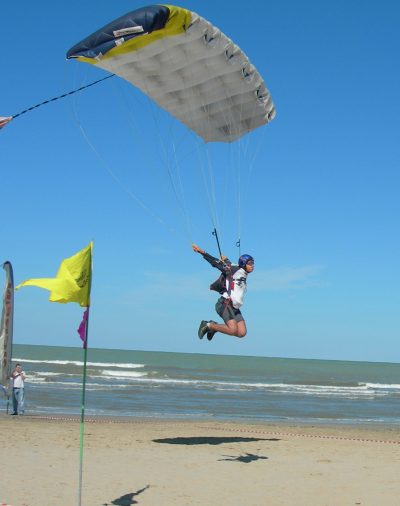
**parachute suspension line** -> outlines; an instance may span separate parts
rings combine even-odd
[[[237,160],[239,161],[240,167],[238,168],[237,179],[239,183],[239,190],[237,195],[238,201],[238,241],[235,243],[239,250],[239,256],[241,256],[241,246],[243,219],[243,207],[248,200],[248,195],[251,189],[251,185],[253,184],[253,179],[255,164],[262,147],[265,134],[265,128],[261,128],[254,132],[252,132],[239,139],[238,144],[238,153]]]
[[[123,90],[124,86],[121,86],[121,80],[119,79],[114,82],[114,86],[118,94],[121,98],[121,102],[123,107],[123,112],[127,113],[126,116],[128,120],[131,131],[132,141],[133,143],[138,142],[138,140],[142,135],[142,130],[138,126],[134,119],[134,115],[132,112],[132,105],[127,98],[126,90]],[[135,104],[137,108],[144,107],[144,100],[140,101],[136,95],[137,94],[131,93],[132,97],[135,97]],[[142,93],[143,97],[142,98],[144,99],[144,95]]]
[[[265,133],[266,129],[261,127],[257,132],[259,139],[255,145],[252,156],[249,155],[249,159],[248,174],[247,183],[244,189],[244,197],[248,197],[247,196],[249,190],[250,182],[252,179],[256,160],[258,155],[261,150],[261,148],[264,144]]]
[[[172,189],[180,209],[183,215],[186,219],[187,233],[188,231],[189,238],[188,242],[191,244],[193,242],[191,236],[190,224],[187,218],[188,214],[185,208],[185,204],[182,199],[182,195],[180,195],[176,184],[174,178],[172,162],[170,160],[171,157],[166,147],[163,136],[161,134],[159,127],[159,122],[155,112],[156,108],[154,102],[149,97],[147,93],[147,89],[144,89],[143,98],[144,100],[139,104],[141,108],[147,107],[152,118],[155,133],[160,147],[157,151],[157,154],[162,166],[166,167]],[[133,134],[133,138],[137,141],[137,137],[134,133],[141,135],[142,131],[138,128],[134,120],[135,114],[138,115],[136,110],[134,115],[132,112],[132,107],[125,98],[125,107],[124,112],[130,112],[128,115]],[[166,138],[171,139],[172,135],[168,135]],[[160,149],[164,153],[160,157]],[[109,67],[113,67],[112,62]],[[121,92],[121,88],[119,85],[119,89]],[[175,229],[172,230],[176,233]]]
[[[206,151],[207,161],[208,175],[210,186],[210,196],[211,210],[213,214],[213,221],[214,227],[220,228],[220,225],[218,217],[217,201],[216,188],[214,173],[214,169],[212,161],[208,147],[207,147]]]
[[[216,239],[218,248],[219,254],[220,259],[222,260],[222,253],[219,241],[218,234],[216,229],[215,227],[211,235],[214,235]]]
[[[233,142],[274,118],[275,114],[273,103],[260,75],[239,47],[209,22],[198,16],[191,14],[193,23],[187,25],[183,22],[175,39],[161,39],[172,34],[160,30],[160,37],[155,46],[148,46],[142,51],[140,43],[131,55],[129,46],[102,62],[101,67],[117,73],[145,92],[167,111],[187,125],[207,142]],[[242,197],[243,187],[250,181],[242,179],[242,155],[234,159],[236,172],[231,169],[226,182],[216,170],[213,175],[209,157],[202,166],[204,180],[209,180],[207,191],[215,229],[220,205],[220,187],[229,185],[229,212],[230,224],[235,222],[235,210],[238,214],[238,235],[240,240]],[[107,42],[111,36],[111,29],[126,18],[120,18],[102,28],[74,47],[66,54],[69,59],[85,53],[89,57],[93,56],[91,39],[105,36]],[[181,174],[176,168],[178,160],[176,144],[172,156],[167,158],[170,181],[181,205],[186,208],[183,195],[179,196],[179,191],[183,189]],[[216,152],[221,154],[221,165],[227,167],[226,158],[218,148]],[[168,139],[164,139],[170,148],[171,144]],[[114,65],[114,55],[119,63]],[[217,200],[215,182],[218,187]],[[119,39],[116,44],[125,43]],[[235,148],[242,146],[239,141]],[[233,66],[230,70],[225,64]],[[189,100],[192,94],[194,101]],[[177,171],[175,176],[172,169]],[[232,189],[236,181],[236,188]]]
[[[242,212],[244,201],[244,187],[248,187],[250,179],[249,178],[249,168],[248,153],[251,137],[253,133],[252,131],[239,139],[237,144],[238,152],[237,161],[238,159],[237,172],[237,223],[237,228],[238,226],[237,235],[238,239],[236,245],[239,249],[239,257],[241,252],[241,244],[242,228],[243,212]],[[254,105],[254,112],[256,108],[256,105]],[[241,109],[241,119],[243,110]]]
[[[215,196],[213,200],[213,193],[211,188],[211,184],[208,180],[205,164],[202,155],[207,158],[209,154],[208,149],[200,140],[196,139],[197,156],[198,160],[198,166],[203,183],[203,185],[206,195],[206,200],[208,205],[206,206],[210,221],[215,228],[217,225],[217,219],[215,207]],[[208,168],[210,173],[210,164],[208,163]]]
[[[241,154],[241,138],[238,141],[238,152],[236,170],[236,192],[237,206],[236,210],[237,214],[237,240],[236,244],[239,243],[240,245],[241,237],[241,228],[242,224],[241,222],[242,212],[241,203],[242,205],[241,196],[241,169],[242,165]]]
[[[206,194],[208,206],[208,212],[210,220],[215,230],[219,228],[217,208],[216,202],[215,181],[212,161],[210,155],[210,149],[207,143],[197,137],[196,136],[196,141],[198,160],[204,187]],[[193,83],[194,81],[195,83],[194,74],[193,62],[190,61],[187,54],[185,54],[186,62],[186,66],[190,71]],[[198,99],[193,86],[189,88],[194,104]],[[206,115],[206,129],[210,129],[210,117]],[[207,105],[203,96],[202,100],[201,107],[205,109]],[[190,114],[194,120],[195,114],[194,109],[190,109]]]
[[[234,206],[229,206],[229,211],[234,217],[236,213],[237,242],[235,242],[236,246],[240,244],[241,238],[242,216],[242,191],[243,153],[243,137],[240,138],[230,143],[229,147],[230,159],[230,176],[226,179],[231,182],[233,187],[229,192],[229,196],[233,195]],[[232,117],[227,114],[226,117],[226,124],[230,127],[230,131],[234,131],[234,122]],[[235,103],[234,98],[226,93],[225,96],[225,100],[230,103],[233,108],[237,107]],[[239,111],[239,122],[241,122],[243,116],[244,104],[241,104]],[[229,202],[231,202],[233,198],[229,197]],[[247,138],[248,134],[243,136]]]
[[[179,170],[180,164],[177,155],[175,142],[171,131],[166,137],[167,138],[172,140],[171,144],[173,152],[172,156],[174,160],[172,164],[170,160],[170,156],[167,149],[159,128],[159,122],[157,118],[156,108],[153,101],[145,94],[143,94],[143,100],[140,106],[144,109],[145,103],[153,118],[153,122],[161,148],[165,155],[160,157],[158,149],[157,152],[158,158],[163,166],[166,168],[172,189],[181,211],[185,220],[189,244],[192,244],[192,228],[189,215],[186,208],[182,181]],[[133,119],[134,115],[132,112],[128,115],[133,133],[138,135],[132,135],[133,139],[137,141],[137,137],[142,133]],[[121,92],[121,97],[123,98],[125,105],[124,111],[132,111],[131,106],[124,95]],[[174,179],[173,166],[175,166],[178,179],[178,186]],[[120,93],[122,88],[118,86]]]
[[[232,154],[231,164],[229,164],[229,157],[225,159],[223,164],[227,173],[229,166],[236,168],[233,172],[233,178],[231,170],[227,177],[223,178],[223,185],[225,192],[228,196],[228,205],[223,206],[223,210],[228,209],[229,216],[236,211],[237,219],[232,222],[237,221],[238,235],[238,241],[240,241],[241,217],[242,202],[241,195],[241,155],[235,161]],[[220,229],[218,208],[218,204],[221,200],[221,192],[216,190],[216,181],[211,159],[209,146],[205,145],[206,158],[205,165],[202,161],[199,153],[200,166],[208,203],[209,207],[209,214],[215,230]],[[212,97],[213,91],[210,87],[210,90],[203,90],[201,107],[205,110],[209,107],[207,104],[212,103]],[[227,89],[221,78],[216,78],[221,81],[225,101],[235,107],[235,101],[229,94]],[[231,131],[234,129],[233,118],[226,109],[223,113],[225,119],[225,123]],[[193,78],[194,70],[186,54],[186,70],[192,74],[192,81],[197,81]],[[206,124],[211,130],[211,116],[206,114]],[[213,76],[211,75],[212,65],[207,67],[206,71],[210,80]],[[193,96],[193,102],[199,99],[195,94],[195,90],[191,87],[190,92]],[[236,204],[232,209],[230,194],[233,193]],[[232,153],[232,144],[236,144],[235,149],[242,145],[239,138],[239,144],[233,143],[230,145]],[[244,108],[243,103],[240,106],[240,119]],[[232,191],[230,187],[232,183],[237,187]],[[189,110],[189,116],[193,111]],[[208,92],[210,100],[207,99]]]
[[[80,120],[76,106],[73,102],[72,107],[74,119],[82,136],[105,170],[115,182],[119,188],[131,198],[145,211],[170,232],[177,235],[177,231],[173,228],[172,228],[154,212],[136,195],[124,184],[111,168],[109,164],[99,152],[89,137]]]
[[[229,178],[231,186],[230,195],[234,205],[231,206],[232,218],[232,225],[236,227],[236,240],[234,244],[240,243],[241,237],[242,203],[241,194],[242,182],[241,178],[242,168],[242,138],[241,138],[230,144],[229,154],[230,172],[230,178]]]
[[[108,79],[114,77],[114,73],[101,79],[97,80],[79,88],[63,94],[52,98],[37,104],[22,111],[12,116],[13,120],[14,119],[33,110],[42,106],[49,103],[54,102],[67,97],[75,94]]]
[[[241,242],[240,237],[239,239],[236,243],[236,247],[238,247],[239,252],[239,256],[238,254],[239,258],[241,255]]]
[[[217,225],[217,217],[215,200],[215,186],[213,176],[211,161],[209,155],[209,151],[205,143],[198,138],[196,134],[192,134],[195,140],[195,145],[204,186],[206,193],[208,205],[208,211],[210,219],[215,228]],[[189,72],[193,79],[193,73],[192,62],[188,59],[187,54],[185,54],[186,60],[186,68]],[[193,99],[193,103],[196,103],[197,98],[193,88],[188,86],[187,88]],[[194,110],[189,110],[189,117],[194,118]],[[205,162],[203,161],[202,150],[206,158]],[[183,76],[184,85],[186,86],[186,78]],[[206,174],[206,166],[208,170],[208,178]],[[203,102],[202,107],[206,106]],[[209,122],[209,118],[207,118],[208,124]],[[188,80],[190,83],[190,78]]]
[[[208,213],[215,232],[218,228],[221,232],[221,226],[219,218],[218,207],[217,203],[218,201],[214,167],[213,161],[210,152],[212,148],[211,148],[210,144],[203,141],[198,140],[198,146],[199,148],[198,153],[202,178],[207,198],[208,206]],[[211,120],[209,116],[205,117],[207,121],[206,128],[211,129]],[[204,159],[201,156],[200,147],[203,147]],[[203,101],[202,107],[206,108],[207,104]],[[205,94],[203,100],[207,101]]]
[[[247,197],[250,186],[252,183],[252,175],[256,159],[262,144],[262,139],[265,133],[265,129],[263,127],[262,130],[261,138],[259,138],[257,149],[254,150],[249,148],[260,133],[258,129],[257,132],[250,132],[236,141],[237,153],[235,157],[233,153],[232,165],[236,170],[234,171],[235,177],[235,181],[237,185],[236,189],[237,209],[237,234],[238,238],[236,245],[239,249],[239,257],[241,252],[242,219],[243,215],[242,209]],[[252,107],[255,113],[258,105],[256,101]],[[237,163],[234,163],[235,159]]]
[[[208,205],[207,207],[209,218],[215,230],[220,229],[220,225],[218,215],[216,193],[216,188],[213,167],[212,160],[211,160],[209,147],[201,141],[197,140],[199,166]]]
[[[180,166],[177,155],[175,139],[172,132],[173,128],[171,121],[170,122],[169,134],[166,138],[171,145],[171,149],[169,150],[165,140],[165,136],[162,136],[159,127],[159,123],[157,116],[157,111],[155,103],[149,98],[150,94],[147,86],[143,88],[147,97],[147,101],[153,118],[153,122],[157,134],[159,145],[161,146],[164,156],[164,161],[161,156],[161,164],[165,166],[174,195],[181,212],[186,225],[186,232],[188,236],[189,245],[193,243],[192,226],[184,194],[184,187],[180,171]]]
[[[173,140],[172,144],[173,156],[173,163],[176,169],[177,182],[178,188],[180,192],[182,205],[181,204],[183,214],[185,220],[190,242],[191,244],[193,242],[193,238],[192,225],[188,211],[185,197],[183,181],[180,169],[180,165],[178,160],[176,146],[175,142]]]
[[[170,146],[169,150],[157,126],[158,138],[163,148],[165,161],[164,165],[166,168],[172,189],[186,225],[186,230],[188,237],[189,243],[193,242],[192,226],[186,203],[183,181],[180,168],[181,166],[178,159],[177,150],[177,145],[173,132],[172,134],[173,126],[170,126],[170,133],[168,136]],[[154,104],[152,104],[153,114],[155,111]],[[157,119],[154,119],[155,124],[158,125]]]
[[[240,244],[241,230],[241,212],[242,207],[241,190],[242,181],[241,180],[241,174],[242,158],[241,154],[242,138],[229,144],[229,150],[230,156],[224,160],[224,165],[226,173],[223,186],[224,192],[222,211],[223,217],[227,210],[229,222],[233,216],[233,224],[236,220],[238,241]],[[210,187],[209,191],[210,197],[210,206],[214,214],[213,221],[215,229],[218,225],[218,212],[215,182],[210,158],[209,160],[209,169]],[[227,112],[224,113],[225,123],[232,132],[235,127],[232,116]],[[230,103],[232,107],[235,107],[234,99],[228,93],[222,81],[221,83],[224,90],[224,97],[226,102]],[[242,118],[243,104],[240,107],[240,119]],[[232,194],[235,205],[232,207]],[[221,200],[221,195],[218,195],[219,200]],[[238,151],[235,157],[234,151]]]

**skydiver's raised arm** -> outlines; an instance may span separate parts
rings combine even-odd
[[[222,272],[226,272],[229,268],[231,264],[230,260],[226,257],[222,255],[220,259],[216,258],[209,254],[204,250],[195,244],[192,244],[192,247],[193,251],[198,253],[202,255],[204,259],[208,262],[214,267],[218,269]]]

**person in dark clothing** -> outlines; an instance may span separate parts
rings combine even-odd
[[[210,289],[218,291],[221,295],[216,304],[215,308],[219,316],[223,319],[224,323],[218,323],[211,320],[202,320],[199,327],[198,336],[201,340],[206,333],[208,340],[212,339],[217,331],[229,335],[239,337],[244,337],[247,332],[246,324],[240,309],[243,304],[244,297],[247,286],[247,277],[254,269],[254,260],[252,256],[246,254],[242,255],[239,259],[238,265],[233,265],[227,257],[216,258],[210,255],[194,243],[192,246],[193,251],[202,255],[205,260],[222,273],[219,279],[210,286]]]

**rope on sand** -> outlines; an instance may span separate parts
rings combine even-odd
[[[209,427],[210,429],[217,430],[233,432],[247,433],[267,435],[280,436],[288,436],[310,438],[315,438],[333,440],[353,441],[364,442],[378,443],[395,444],[400,445],[400,440],[382,440],[378,439],[358,438],[341,436],[325,435],[314,434],[294,433],[289,433],[273,431],[262,431],[249,429],[249,430],[246,429],[214,427]]]
[[[209,426],[204,428],[229,432],[235,432],[257,434],[277,436],[308,438],[315,438],[329,440],[354,441],[372,443],[379,443],[400,445],[400,440],[393,440],[375,439],[340,436],[317,434],[310,434],[290,432],[267,431],[248,429],[233,428]],[[146,424],[149,420],[120,419],[122,418],[87,418],[84,422],[93,423],[106,423],[110,424],[117,423],[125,423]],[[65,417],[32,415],[28,418],[43,420],[69,422],[75,422],[79,421],[79,417]],[[1,503],[0,506],[4,506]]]
[[[1,503],[0,506],[13,506],[5,503]],[[22,506],[28,506],[28,505],[24,503],[22,504],[20,505]]]

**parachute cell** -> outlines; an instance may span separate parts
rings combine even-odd
[[[86,38],[68,51],[67,57],[94,64],[129,81],[207,142],[232,142],[258,127],[267,123],[275,117],[275,109],[269,92],[261,76],[238,46],[213,25],[197,14],[182,8],[168,5],[152,5],[129,13],[110,23]]]

